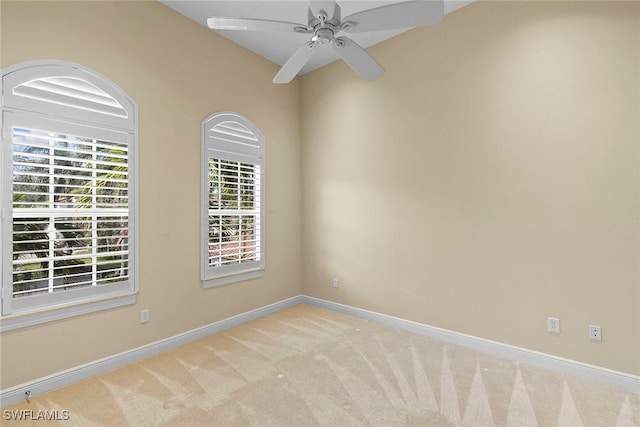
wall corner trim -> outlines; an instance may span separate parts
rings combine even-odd
[[[129,364],[171,349],[200,339],[299,304],[302,302],[302,294],[292,297],[200,327],[189,331],[98,360],[25,383],[0,391],[0,407],[3,408],[21,401],[25,399],[25,392],[29,391],[32,397],[36,397],[45,393]]]
[[[614,370],[527,349],[468,335],[399,318],[326,300],[308,296],[302,296],[302,303],[368,320],[388,326],[435,339],[508,359],[516,362],[530,365],[616,387],[624,390],[640,393],[640,376]]]

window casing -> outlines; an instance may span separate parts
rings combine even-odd
[[[255,125],[245,118],[235,113],[224,112],[214,114],[205,119],[202,124],[202,278],[205,287],[220,285],[258,277],[264,272],[264,138]]]
[[[64,62],[27,62],[3,70],[2,147],[0,158],[2,197],[2,330],[29,325],[42,321],[25,318],[15,321],[15,317],[33,315],[41,319],[53,320],[87,312],[87,304],[97,310],[134,302],[137,285],[137,223],[136,200],[137,112],[136,104],[120,89],[107,79],[78,65]],[[42,311],[56,309],[56,316],[42,316]]]

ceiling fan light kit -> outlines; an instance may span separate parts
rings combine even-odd
[[[352,33],[402,29],[438,23],[444,15],[444,0],[423,0],[402,2],[366,10],[352,14],[342,19],[340,6],[334,0],[311,0],[309,4],[307,25],[287,22],[247,18],[213,17],[208,18],[207,23],[210,28],[216,30],[279,31],[292,32],[312,35],[311,39],[296,50],[283,66],[273,80],[274,83],[288,83],[296,76],[309,60],[318,46],[330,44],[337,55],[366,80],[373,81],[385,73],[383,67],[356,42],[345,36],[336,36],[339,32]]]

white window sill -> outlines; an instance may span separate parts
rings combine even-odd
[[[202,281],[204,288],[208,288],[225,285],[237,282],[249,280],[263,277],[264,273],[264,269],[249,271],[221,277],[207,278]]]
[[[0,332],[4,332],[50,322],[118,307],[135,303],[137,294],[133,293],[106,299],[96,300],[88,302],[76,304],[59,308],[30,313],[5,316],[0,319]]]

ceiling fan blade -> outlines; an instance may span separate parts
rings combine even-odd
[[[282,67],[278,73],[273,79],[273,83],[283,84],[291,81],[305,65],[311,57],[317,45],[317,43],[313,41],[309,41],[300,47],[287,61]]]
[[[313,15],[316,20],[320,12],[323,11],[326,13],[328,22],[334,17],[336,10],[336,2],[333,0],[310,0],[309,5],[310,3],[310,11]],[[336,17],[339,19],[341,17]]]
[[[342,22],[344,31],[353,33],[408,28],[417,26],[434,24],[440,21],[444,14],[444,0],[421,0],[419,1],[411,1],[383,6],[355,13],[344,18]]]
[[[360,46],[352,40],[346,37],[338,37],[333,45],[333,48],[338,55],[355,71],[368,81],[372,81],[378,78],[384,74],[384,70],[380,64]]]
[[[216,30],[238,30],[261,31],[281,31],[302,32],[306,32],[307,26],[302,24],[280,21],[264,20],[260,19],[240,18],[216,17],[211,17],[206,20],[209,28]]]

